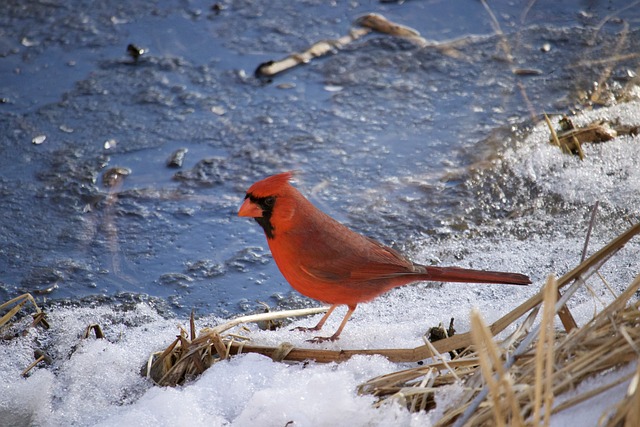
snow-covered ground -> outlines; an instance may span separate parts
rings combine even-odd
[[[140,376],[140,369],[152,352],[165,348],[178,332],[178,324],[188,325],[188,318],[166,320],[144,302],[125,309],[111,306],[57,308],[48,313],[51,330],[31,329],[26,336],[0,342],[0,426],[39,425],[137,425],[331,426],[428,425],[436,419],[442,407],[456,401],[457,387],[446,387],[437,398],[439,406],[434,412],[413,414],[395,403],[375,409],[373,397],[357,395],[356,386],[373,377],[412,366],[395,364],[381,357],[356,357],[342,364],[280,364],[258,355],[247,354],[216,364],[196,380],[175,388],[159,388]],[[426,236],[415,246],[422,249],[415,254],[416,261],[439,259],[440,263],[519,272],[530,275],[535,283],[528,287],[451,284],[442,287],[422,284],[396,289],[371,303],[359,306],[338,342],[319,344],[323,348],[401,348],[422,345],[422,336],[429,327],[454,317],[458,332],[469,330],[469,311],[476,306],[488,323],[494,321],[540,289],[548,273],[562,274],[579,263],[584,236],[562,233],[562,222],[555,218],[556,229],[545,229],[522,240],[499,230],[517,223],[543,224],[549,207],[542,208],[527,214],[529,218],[513,218],[497,224],[491,238],[435,241]],[[518,178],[535,184],[541,191],[556,194],[565,202],[590,205],[599,199],[609,214],[626,211],[636,215],[640,200],[640,136],[624,136],[606,143],[585,145],[586,160],[558,154],[558,149],[547,144],[548,130],[544,123],[537,126],[526,139],[507,152],[500,161]],[[637,237],[604,266],[602,273],[617,291],[624,289],[639,272],[640,242]],[[568,418],[573,425],[596,425],[600,413],[625,395],[626,383],[607,392],[607,400],[589,401],[552,419],[555,425],[564,425]],[[583,292],[572,299],[570,309],[581,325],[613,298],[596,279],[592,285],[602,302]],[[578,126],[599,117],[616,118],[622,123],[640,125],[640,103],[629,103],[585,114],[573,121]],[[296,346],[314,346],[304,341],[311,335],[283,328],[277,331],[261,331],[250,325],[248,334],[259,344],[276,345],[286,340]],[[625,230],[623,221],[606,220],[596,223],[590,245],[591,253]],[[46,348],[53,361],[51,366],[34,369],[27,379],[21,377],[22,370],[32,361],[35,348]],[[88,324],[100,323],[107,339],[80,339]],[[324,327],[327,334],[334,332],[345,310],[338,310]],[[198,320],[198,327],[214,325],[225,319],[207,318]],[[312,326],[317,317],[296,320],[292,326]],[[464,252],[462,262],[455,257]],[[565,218],[567,224],[577,219]]]

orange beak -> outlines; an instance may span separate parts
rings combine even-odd
[[[263,216],[263,210],[258,205],[254,203],[248,198],[246,198],[240,208],[238,212],[238,216],[244,217],[248,217],[259,218]]]

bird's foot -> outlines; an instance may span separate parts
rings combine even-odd
[[[335,334],[329,337],[321,337],[317,336],[313,338],[305,341],[312,343],[320,343],[328,341],[335,341],[340,338],[338,334]],[[313,331],[313,332],[321,330],[321,327],[316,326],[314,327],[296,327],[290,330],[293,331],[297,331],[308,332]]]
[[[326,337],[322,337],[318,336],[313,338],[313,339],[306,340],[307,342],[314,343],[320,343],[328,341],[332,342],[338,340],[339,338],[338,336],[332,335],[334,336]]]

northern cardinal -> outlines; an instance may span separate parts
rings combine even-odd
[[[315,327],[298,329],[319,331],[338,305],[347,305],[348,310],[337,331],[331,337],[316,337],[311,342],[333,341],[337,339],[359,303],[369,301],[393,288],[419,281],[437,281],[525,285],[531,283],[530,279],[522,274],[447,267],[426,266],[414,263],[396,251],[376,241],[351,230],[318,209],[288,182],[294,173],[284,172],[264,179],[255,183],[248,189],[243,203],[238,211],[238,216],[254,218],[263,229],[274,260],[285,278],[294,289],[304,295],[331,305],[327,312]]]

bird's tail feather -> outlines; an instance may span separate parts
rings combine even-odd
[[[526,285],[532,283],[528,276],[522,274],[503,272],[477,270],[454,267],[438,267],[430,266],[425,268],[426,272],[421,274],[425,280],[434,281],[476,283]]]

